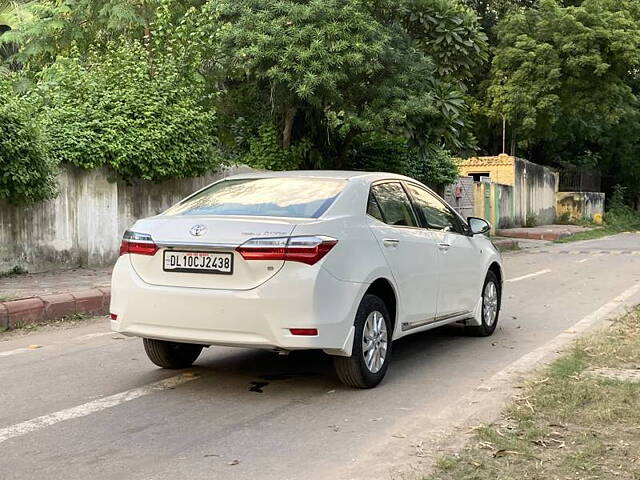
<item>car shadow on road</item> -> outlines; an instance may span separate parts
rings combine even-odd
[[[240,388],[253,393],[266,393],[273,389],[274,385],[295,385],[295,388],[307,387],[312,388],[343,388],[334,371],[332,358],[321,351],[295,351],[283,356],[271,351],[254,349],[220,349],[212,347],[204,352],[195,365],[195,370],[204,378],[214,378],[217,385],[235,390]],[[438,360],[438,355],[446,355],[445,350],[451,347],[451,343],[458,343],[461,349],[470,340],[461,327],[454,325],[412,335],[398,340],[394,342],[391,370],[393,376],[399,376],[416,368],[424,367],[429,360]]]

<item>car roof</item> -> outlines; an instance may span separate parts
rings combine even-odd
[[[387,179],[410,180],[415,181],[415,180],[405,176],[391,173],[381,172],[349,171],[345,170],[297,170],[295,171],[256,171],[234,175],[224,178],[229,180],[236,179],[267,178],[325,178],[340,179],[350,181],[356,180],[370,182]]]

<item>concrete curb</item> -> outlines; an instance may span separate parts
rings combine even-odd
[[[0,329],[8,329],[31,324],[61,319],[76,314],[104,315],[109,313],[110,287],[101,287],[92,289],[59,294],[53,294],[0,302]]]
[[[497,235],[507,237],[534,240],[540,240],[555,241],[572,235],[572,233],[567,231],[542,231],[534,228],[529,231],[499,230],[496,233]]]
[[[493,239],[492,242],[497,249],[502,252],[503,251],[514,250],[519,248],[519,241],[512,239]]]

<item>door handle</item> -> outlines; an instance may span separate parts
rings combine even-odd
[[[385,238],[387,239],[383,239],[383,245],[387,247],[397,247],[400,242],[399,240],[395,239]]]
[[[447,243],[438,243],[438,247],[442,250],[447,250],[449,249],[451,245]]]

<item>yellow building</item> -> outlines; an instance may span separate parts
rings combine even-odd
[[[473,204],[474,215],[484,218],[498,228],[505,228],[525,225],[534,222],[541,225],[554,223],[556,215],[556,193],[558,189],[558,173],[551,169],[516,157],[502,154],[497,156],[475,157],[456,160],[460,177],[472,177],[474,182],[473,190],[474,206]],[[480,182],[483,178],[489,180]]]
[[[459,175],[465,177],[470,176],[474,178],[474,181],[480,181],[480,177],[489,177],[492,182],[507,185],[515,185],[516,158],[505,154],[496,156],[476,157],[458,160]]]

